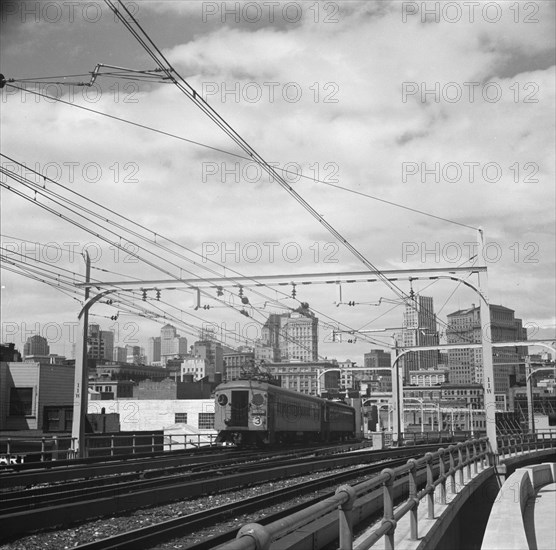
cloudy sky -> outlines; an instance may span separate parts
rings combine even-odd
[[[381,269],[449,268],[487,263],[490,301],[513,309],[530,329],[530,337],[555,337],[555,205],[554,164],[555,2],[447,2],[434,14],[435,2],[208,2],[194,1],[127,2],[128,9],[175,70],[266,161],[278,167],[290,186],[373,265]],[[38,332],[48,337],[54,352],[70,355],[81,294],[67,286],[84,278],[83,249],[92,256],[92,279],[106,281],[169,279],[185,277],[286,275],[288,284],[300,273],[336,273],[363,270],[367,267],[239,148],[186,94],[154,73],[125,72],[102,66],[93,87],[71,85],[88,81],[98,63],[142,72],[155,70],[157,64],[103,2],[4,2],[3,6],[0,71],[8,81],[1,91],[2,243],[6,270],[2,270],[2,339],[22,346],[27,336]],[[91,321],[117,331],[118,344],[143,344],[169,319],[192,341],[202,323],[215,323],[228,335],[238,330],[242,337],[226,341],[235,346],[260,335],[260,325],[269,313],[287,311],[307,301],[321,319],[319,355],[361,362],[363,353],[390,340],[382,334],[358,335],[356,343],[331,343],[332,326],[377,330],[402,324],[403,296],[413,290],[433,297],[439,319],[479,301],[474,293],[454,281],[398,280],[394,290],[381,283],[347,284],[340,285],[305,285],[272,287],[244,288],[249,304],[242,304],[237,288],[203,297],[198,311],[192,289],[162,290],[160,303],[151,290],[144,303],[139,292],[114,295],[115,304],[93,305]],[[475,257],[478,227],[486,236],[485,259]]]

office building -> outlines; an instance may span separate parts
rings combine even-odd
[[[403,327],[401,335],[401,345],[404,347],[427,346],[439,346],[439,338],[436,317],[434,313],[433,298],[419,295],[415,295],[415,298],[406,303],[403,319]],[[435,350],[429,351],[409,352],[403,356],[403,364],[404,380],[409,381],[410,373],[417,370],[426,370],[435,369],[438,364],[439,353]]]
[[[33,336],[29,337],[24,345],[24,350],[23,354],[24,358],[30,356],[48,356],[50,353],[50,349],[48,344],[47,339],[42,336],[38,335]]]
[[[519,382],[524,380],[524,356],[528,355],[528,348],[524,346],[493,347],[494,381],[494,389],[495,393],[507,394],[512,381]],[[448,351],[448,364],[450,372],[450,383],[457,384],[483,383],[483,372],[482,349],[461,348]],[[448,344],[467,343],[481,343],[484,328],[481,322],[479,307],[472,304],[471,308],[456,311],[447,316],[448,320],[447,337]],[[491,337],[493,342],[502,342],[523,341],[527,340],[527,334],[522,325],[522,320],[515,318],[513,310],[499,305],[490,305],[491,325]]]

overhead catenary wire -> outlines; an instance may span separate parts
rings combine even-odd
[[[129,20],[125,18],[112,0],[105,0],[106,4],[111,7],[117,17],[138,41],[151,57],[179,89],[183,93],[199,107],[210,119],[271,176],[275,179],[282,188],[287,192],[361,262],[368,268],[377,274],[384,284],[398,296],[417,309],[412,303],[413,299],[388,278],[340,233],[300,195],[239,135],[196,91],[175,69],[130,12],[122,1],[118,0],[119,4],[128,16]],[[141,35],[132,27],[131,22],[139,29]],[[154,51],[148,46],[147,41],[153,47]]]
[[[112,214],[114,214],[146,231],[151,232],[155,237],[163,238],[185,250],[201,257],[203,256],[168,238],[156,233],[126,217],[96,202],[73,190],[68,188],[62,184],[53,180],[34,170],[30,171],[40,176],[44,183],[47,181],[66,190],[95,205],[106,210]],[[74,206],[92,214],[105,222],[113,224],[119,228],[130,232],[135,236],[139,236],[147,241],[153,245],[153,241],[146,239],[138,234],[116,223],[110,218],[99,214],[83,207],[84,206],[73,201],[68,201]],[[163,248],[169,252],[189,261],[193,263],[197,266],[207,270],[215,274],[219,274],[206,266],[193,261],[165,247],[162,247],[159,242],[155,242],[156,246]],[[44,186],[31,181],[27,180],[28,186],[30,186],[40,193],[48,192],[53,194],[53,192]],[[312,310],[316,313],[329,319],[339,325],[345,325],[316,310]],[[229,270],[241,276],[240,273],[230,268],[226,268],[220,264],[211,259],[207,259],[212,263]],[[0,155],[21,166],[25,166],[23,164],[9,156],[2,154]],[[11,172],[11,177],[17,180],[26,179],[18,174]],[[267,298],[259,292],[253,289],[253,292],[263,297]],[[193,273],[192,274],[201,280],[203,278]],[[255,282],[257,282],[256,278],[250,278]],[[285,293],[281,292],[282,296],[287,296]],[[106,241],[113,245],[113,241]],[[227,277],[234,281],[233,277]],[[97,223],[96,225],[103,227],[103,226]],[[54,193],[54,195],[59,196],[58,194]],[[371,338],[370,343],[373,343]],[[170,264],[175,266],[177,264]],[[300,303],[302,301],[296,300]],[[295,310],[291,308],[293,312]]]
[[[28,264],[23,260],[15,260],[6,255],[0,254],[2,262],[2,268],[46,284],[60,291],[82,304],[82,296],[72,283],[72,279],[66,276],[61,277],[54,271],[43,268],[38,269]],[[204,319],[165,301],[151,299],[151,307],[159,308],[160,314],[148,310],[120,296],[119,298],[113,297],[109,301],[112,306],[125,311],[139,313],[142,317],[171,319],[183,326],[187,326],[189,334],[198,335],[203,326],[192,325],[172,314],[162,309],[159,305],[167,305],[204,323]],[[133,293],[138,300],[140,298],[138,293],[129,289],[121,289],[120,292]],[[228,332],[237,339],[239,335],[230,329],[222,328],[223,332]],[[18,253],[19,256],[23,256],[27,260],[36,260]],[[56,269],[67,271],[56,265]],[[15,252],[8,251],[11,255]]]
[[[125,6],[124,7],[125,9]],[[146,44],[146,43],[145,42],[145,44]],[[321,217],[322,219],[322,216]],[[321,221],[321,223],[322,223],[322,222]]]

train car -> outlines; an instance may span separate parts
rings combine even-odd
[[[331,441],[346,439],[354,436],[355,432],[355,409],[342,402],[332,401],[324,401],[324,407],[323,430],[324,435],[323,440],[333,440]]]
[[[312,396],[305,395],[260,381],[249,379],[224,383],[218,386],[215,393],[215,428],[218,432],[218,441],[239,444],[269,445],[294,441],[325,441],[353,437],[355,424],[354,417],[354,409],[344,404],[334,403]]]

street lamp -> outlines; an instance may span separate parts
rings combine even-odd
[[[421,433],[424,433],[424,406],[423,401],[425,401],[421,398],[415,397],[404,397],[404,401],[407,401],[414,400],[420,403],[420,412],[421,416],[420,419],[421,429]],[[403,420],[405,421],[405,417]]]
[[[526,386],[528,409],[528,423],[529,431],[533,434],[535,433],[534,410],[534,399],[532,383],[532,376],[536,373],[541,371],[554,370],[556,365],[548,366],[541,366],[534,368],[531,364],[531,360],[530,356],[525,356],[526,378]]]

